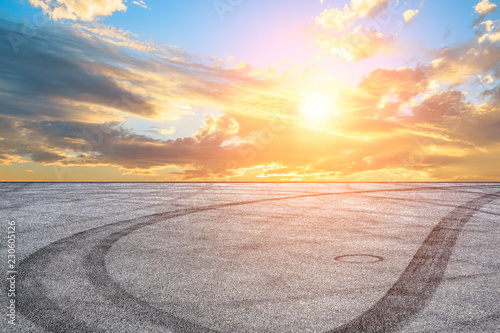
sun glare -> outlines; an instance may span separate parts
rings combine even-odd
[[[302,102],[300,106],[301,113],[303,117],[310,120],[317,121],[329,119],[333,113],[333,103],[331,98],[322,93],[311,93],[306,95]]]

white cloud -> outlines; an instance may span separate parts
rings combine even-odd
[[[474,8],[475,10],[478,14],[483,16],[488,14],[492,12],[496,9],[497,5],[493,3],[490,3],[489,0],[481,0]]]
[[[361,17],[372,16],[372,17],[376,15],[384,9],[386,8],[390,0],[351,0],[351,8]]]
[[[321,25],[326,29],[334,29],[338,31],[342,31],[346,28],[350,28],[352,24],[357,17],[356,13],[350,9],[348,5],[346,5],[343,10],[335,8],[325,9],[316,19],[316,24]]]
[[[484,26],[484,29],[488,32],[492,32],[492,31],[494,27],[495,22],[491,21],[493,20],[487,20],[489,21],[485,21],[481,23],[481,26]]]
[[[85,37],[91,40],[100,40],[112,44],[149,52],[154,51],[156,48],[153,42],[144,42],[137,39],[138,36],[133,34],[129,31],[126,31],[122,29],[118,29],[112,26],[96,22],[90,23],[73,23],[72,26],[77,31],[81,37]]]
[[[490,75],[488,75],[484,77],[479,76],[482,83],[483,82],[487,84],[490,84],[494,82],[494,80],[492,76]]]
[[[174,134],[176,132],[176,128],[172,126],[168,129],[158,129],[157,132],[164,135]]]
[[[326,8],[320,15],[316,17],[316,24],[322,26],[324,30],[332,29],[337,31],[337,33],[322,31],[317,35],[316,42],[325,52],[339,56],[348,61],[358,61],[362,59],[374,56],[379,51],[392,49],[390,45],[393,41],[393,37],[387,38],[379,31],[372,30],[370,25],[356,25],[350,32],[349,30],[353,25],[361,19],[367,17],[373,18],[382,13],[387,9],[390,12],[395,10],[388,7],[390,0],[352,0],[342,8]],[[398,0],[393,2],[398,5]]]
[[[417,10],[411,10],[411,9],[406,11],[402,14],[404,18],[406,23],[409,23],[413,18],[419,11]]]
[[[141,1],[133,1],[132,3],[141,7],[145,9],[150,9],[147,5],[143,0],[139,0]]]
[[[112,14],[116,11],[126,11],[127,7],[122,0],[58,0],[55,2],[52,0],[29,0],[34,7],[39,8],[46,14],[50,15],[51,19],[56,20],[69,20],[92,21],[98,17],[103,16],[108,16]]]
[[[323,26],[326,29],[334,29],[340,32],[351,27],[356,20],[367,16],[374,16],[381,12],[388,6],[389,0],[351,0],[350,5],[345,5],[343,9],[335,8],[329,8],[324,10],[316,19],[316,24]]]
[[[494,33],[491,33],[488,37],[489,41],[494,43],[500,41],[500,29],[497,27]]]
[[[494,43],[500,41],[500,30],[498,25],[495,29],[495,26],[498,21],[496,21],[488,20],[481,23],[481,28],[482,26],[485,32],[485,33],[479,37],[478,38],[478,43],[480,44],[487,40]]]
[[[393,39],[392,37],[386,37],[381,33],[378,32],[362,31],[362,26],[357,26],[352,32],[341,36],[338,36],[330,34],[321,34],[317,36],[316,42],[324,51],[334,55],[338,55],[348,62],[355,62],[365,58],[371,57],[383,50],[390,50]]]

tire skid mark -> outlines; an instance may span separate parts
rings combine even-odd
[[[335,195],[426,190],[451,190],[441,186],[433,187],[429,187],[368,190],[319,193],[286,197],[270,198],[219,204],[155,214],[109,224],[78,233],[55,242],[35,252],[20,263],[18,272],[19,282],[19,311],[33,322],[50,331],[59,332],[103,332],[98,323],[92,325],[77,319],[71,314],[71,310],[78,313],[78,309],[64,309],[48,296],[43,290],[43,276],[50,276],[49,263],[55,261],[65,253],[77,255],[85,277],[94,288],[92,292],[106,299],[121,316],[132,322],[139,320],[143,325],[146,321],[154,326],[179,332],[218,332],[183,319],[153,307],[146,302],[131,295],[109,276],[105,264],[105,256],[113,244],[121,238],[143,227],[169,219],[199,212],[235,206],[300,198]],[[434,228],[396,284],[390,289],[386,295],[369,310],[351,322],[329,332],[388,332],[406,323],[410,316],[417,313],[425,304],[437,287],[442,277],[453,246],[463,226],[481,206],[497,198],[498,194],[486,194],[478,199],[472,200],[456,208]],[[426,280],[411,286],[412,274],[418,274]],[[423,301],[412,304],[403,300],[423,297]],[[69,276],[76,273],[63,269],[61,270]],[[405,305],[410,305],[410,309],[401,308],[398,302]],[[436,258],[431,252],[441,248]],[[431,269],[430,276],[422,267]],[[88,306],[85,310],[92,311],[95,307]],[[391,316],[387,316],[388,309],[392,311]],[[414,294],[421,290],[424,294]],[[374,330],[381,326],[383,330]],[[108,306],[101,301],[103,307]],[[455,223],[457,219],[462,222]]]
[[[329,332],[329,333],[366,332],[395,332],[408,323],[410,319],[422,310],[433,295],[443,279],[446,268],[454,246],[464,226],[480,208],[498,198],[498,192],[494,194],[486,194],[478,198],[469,201],[459,206],[442,219],[432,230],[422,244],[405,270],[396,282],[382,298],[368,310],[353,320]]]
[[[132,225],[119,232],[115,232],[99,241],[96,245],[92,247],[88,253],[84,258],[83,264],[89,280],[99,293],[112,302],[126,309],[126,314],[129,318],[133,317],[136,322],[144,322],[149,321],[154,325],[168,328],[176,332],[218,332],[202,326],[153,307],[147,302],[137,298],[129,293],[110,277],[106,268],[105,259],[107,253],[111,248],[113,244],[121,238],[143,227],[173,218],[197,212],[197,210],[187,210],[184,212],[179,212],[147,220],[141,223]]]

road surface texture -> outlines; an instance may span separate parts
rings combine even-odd
[[[394,183],[356,184],[142,183],[2,183],[0,187],[0,213],[2,224],[2,272],[7,275],[7,226],[10,220],[16,223],[16,297],[7,297],[9,283],[5,283],[0,300],[4,314],[0,327],[6,332],[343,332],[500,332],[500,183]],[[7,306],[12,298],[16,303],[15,326],[8,323]]]

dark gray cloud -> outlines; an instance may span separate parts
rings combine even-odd
[[[50,152],[35,152],[30,155],[31,159],[33,162],[44,163],[51,163],[64,159],[64,157],[54,153]]]
[[[219,145],[225,140],[230,138],[230,134],[226,133],[229,115],[214,120],[219,127],[216,132],[205,131],[201,130],[193,137],[162,141],[151,138],[143,135],[139,135],[115,122],[96,124],[81,122],[55,121],[43,121],[39,122],[14,120],[6,118],[0,118],[1,135],[4,140],[0,140],[0,164],[5,164],[15,156],[28,156],[32,161],[44,164],[51,164],[55,162],[65,165],[95,165],[102,164],[118,166],[131,169],[139,168],[144,169],[169,165],[198,165],[221,173],[225,172],[227,159],[240,157],[235,147],[223,148]]]
[[[71,29],[59,26],[39,26],[36,36],[31,38],[23,38],[23,24],[11,22],[0,19],[0,97],[0,115],[29,119],[57,118],[70,119],[82,119],[84,116],[72,114],[80,111],[74,109],[77,103],[99,105],[108,108],[114,108],[144,116],[152,116],[157,112],[152,104],[145,98],[119,86],[115,79],[109,73],[124,72],[123,68],[131,59],[118,49],[111,49],[106,45],[78,36]],[[123,100],[131,100],[135,108],[131,108]]]
[[[496,87],[491,89],[485,90],[482,94],[483,97],[490,97],[492,101],[493,102],[500,103],[500,86],[498,86]]]
[[[161,46],[151,51],[145,51],[126,45],[117,45],[102,40],[86,32],[67,26],[46,24],[37,26],[33,37],[26,36],[25,25],[0,18],[0,115],[15,118],[38,120],[94,121],[101,116],[110,116],[112,110],[147,118],[153,118],[166,111],[165,100],[175,99],[206,100],[221,102],[226,101],[238,89],[262,84],[261,80],[255,80],[247,77],[248,68],[236,69],[227,69],[220,63],[210,58],[202,59],[183,52],[174,47]]]

